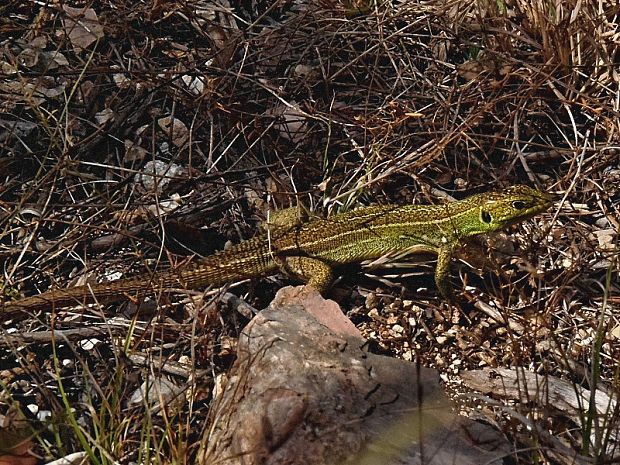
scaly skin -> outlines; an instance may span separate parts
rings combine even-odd
[[[440,294],[448,300],[452,300],[452,290],[448,279],[451,258],[466,238],[493,232],[530,218],[549,209],[553,202],[552,196],[522,185],[514,185],[503,190],[474,195],[460,201],[428,206],[411,205],[407,206],[384,205],[367,207],[323,219],[317,219],[285,229],[280,228],[244,242],[225,251],[197,260],[191,265],[180,270],[173,270],[87,286],[59,289],[5,304],[0,310],[4,316],[41,309],[48,309],[90,302],[107,302],[151,294],[162,289],[199,289],[245,279],[271,275],[280,271],[308,283],[324,294],[328,290],[332,281],[334,267],[394,254],[430,252],[438,255],[435,279]]]

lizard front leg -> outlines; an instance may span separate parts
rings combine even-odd
[[[330,265],[318,259],[304,256],[288,256],[278,260],[279,267],[285,274],[298,279],[317,289],[321,294],[325,294],[330,287],[333,280],[333,271]]]
[[[452,285],[450,281],[450,266],[452,257],[454,253],[455,246],[444,246],[439,249],[435,273],[435,280],[437,288],[441,297],[443,297],[448,303],[452,304],[456,303],[456,299]]]

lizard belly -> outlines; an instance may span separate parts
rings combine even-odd
[[[401,257],[412,254],[421,253],[433,253],[437,255],[439,248],[420,237],[408,236],[381,237],[373,236],[360,238],[353,242],[349,242],[335,245],[328,250],[314,252],[308,251],[309,255],[333,265],[352,263],[384,257]]]

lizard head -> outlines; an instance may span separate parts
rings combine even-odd
[[[477,205],[479,214],[478,218],[480,230],[479,233],[496,231],[519,222],[530,218],[549,209],[553,203],[554,197],[550,194],[541,192],[524,185],[514,185],[503,190],[479,195]]]

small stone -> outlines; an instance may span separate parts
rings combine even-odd
[[[605,217],[600,217],[602,218],[597,219],[594,224],[599,228],[601,229],[605,229],[609,227],[611,225],[610,224],[609,220]]]
[[[377,295],[373,292],[371,292],[366,296],[365,303],[366,308],[368,308],[375,309],[376,308],[378,304],[378,300]]]

